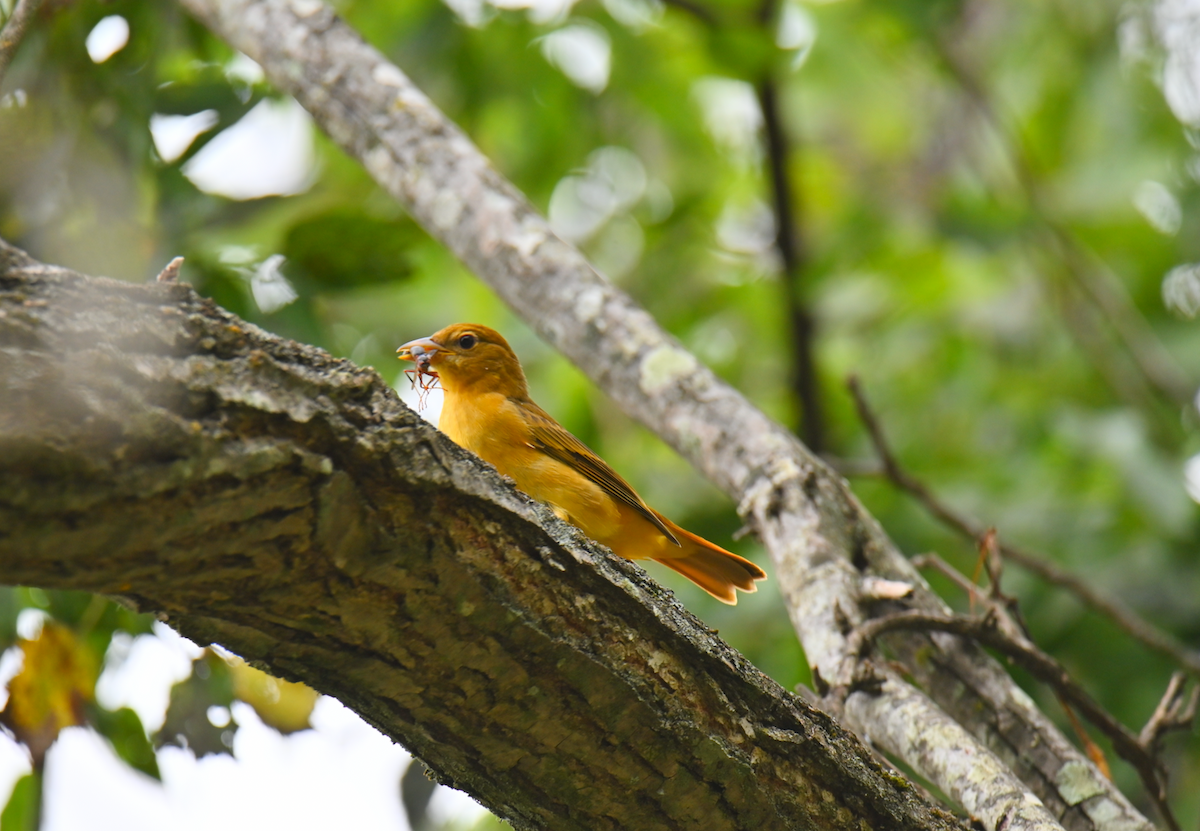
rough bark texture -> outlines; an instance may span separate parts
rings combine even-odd
[[[299,100],[338,144],[355,157],[418,221],[492,287],[548,341],[574,361],[626,410],[663,437],[731,496],[767,546],[810,662],[833,684],[847,684],[856,670],[845,650],[845,629],[871,612],[859,588],[865,574],[908,581],[917,587],[909,607],[937,611],[945,609],[839,478],[790,435],[703,367],[626,295],[597,274],[579,252],[554,236],[548,224],[401,72],[316,0],[179,0],[221,37],[259,62],[273,82]],[[1152,827],[1030,701],[995,662],[967,643],[906,633],[889,639],[908,655],[927,656],[920,664],[921,681],[941,705],[950,706],[978,741],[972,752],[987,755],[989,747],[1023,760],[1016,771],[1066,828],[1077,831]],[[906,707],[863,707],[864,716],[885,722],[855,725],[865,735],[903,735],[920,726],[906,723]],[[907,761],[950,794],[966,794],[977,782],[938,779],[954,767],[909,757]],[[957,753],[961,748],[926,746],[930,753]]]
[[[594,546],[408,410],[376,373],[264,333],[174,283],[133,286],[37,264],[0,242],[0,581],[107,593],[164,616],[193,640],[219,642],[270,670],[333,695],[422,758],[448,783],[463,789],[521,829],[956,829],[959,823],[878,766],[857,739],[755,670],[632,565]]]
[[[872,736],[873,740],[900,758],[924,759],[923,766],[936,780],[958,782],[954,797],[972,817],[977,818],[985,827],[1011,830],[1055,826],[1055,820],[1040,801],[1033,796],[1018,777],[995,756],[975,753],[973,740],[964,735],[964,728],[922,693],[895,677],[894,673],[886,673],[882,695],[856,691],[850,694],[845,704],[845,713],[850,723],[880,725],[892,732]],[[882,707],[903,709],[906,718],[893,718],[872,712]]]

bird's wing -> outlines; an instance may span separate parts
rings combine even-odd
[[[626,481],[592,451],[533,402],[521,401],[519,405],[528,423],[531,439],[538,450],[565,464],[596,484],[612,498],[631,507],[644,517],[678,547],[682,544],[657,515],[643,501]]]

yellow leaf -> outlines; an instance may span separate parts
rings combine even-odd
[[[84,705],[93,699],[98,669],[93,655],[68,627],[48,620],[36,639],[19,642],[25,658],[22,669],[9,683],[9,699],[2,719],[30,749],[36,766],[40,766],[42,758],[61,730],[67,727],[84,723]]]
[[[310,728],[309,718],[318,696],[317,692],[303,684],[281,680],[251,666],[236,655],[225,658],[230,665],[234,696],[253,707],[263,722],[286,734]]]

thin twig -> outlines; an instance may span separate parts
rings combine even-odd
[[[1013,608],[1011,599],[993,591],[985,595],[980,593],[976,584],[936,554],[926,554],[913,558],[913,564],[918,568],[931,567],[945,575],[966,592],[973,603],[978,602],[984,607],[986,616],[988,616],[1011,637],[1031,641],[1028,631],[1023,622],[1011,614]]]
[[[981,562],[988,575],[991,585],[991,597],[1006,604],[1010,609],[1015,607],[1016,602],[1015,598],[1004,595],[1001,589],[1001,581],[1003,569],[1003,562],[998,547],[998,536],[995,527],[989,527],[978,541]]]
[[[805,298],[802,282],[808,259],[807,250],[797,219],[797,199],[789,177],[790,144],[781,116],[778,89],[773,79],[766,75],[756,87],[763,118],[767,161],[772,190],[776,230],[776,244],[783,266],[783,285],[792,338],[793,358],[791,385],[801,407],[801,437],[811,451],[818,454],[824,451],[825,429],[815,357],[816,320]]]
[[[977,600],[985,606],[988,616],[1011,637],[1032,643],[1033,639],[1021,614],[1016,599],[1003,594],[1000,589],[998,568],[988,567],[991,586],[988,596],[980,597],[975,583],[935,554],[927,554],[913,558],[913,564],[918,568],[932,567],[948,577],[967,593],[973,605]],[[1112,780],[1110,768],[1103,752],[1083,727],[1070,704],[1062,695],[1056,692],[1056,696],[1072,727],[1088,756],[1108,779]],[[989,564],[998,559],[994,529],[989,529],[980,545],[981,553]]]
[[[1200,677],[1200,652],[1189,647],[1143,618],[1119,600],[1100,593],[1078,577],[1048,562],[1041,556],[1023,549],[1002,543],[1000,549],[1004,557],[1040,577],[1045,581],[1070,591],[1088,606],[1106,616],[1133,637],[1152,649],[1174,660],[1192,674]]]
[[[36,14],[43,0],[18,0],[9,18],[0,32],[0,83],[9,66],[30,22]]]
[[[1156,755],[1162,739],[1167,732],[1190,729],[1194,721],[1200,696],[1200,685],[1194,686],[1185,702],[1183,693],[1186,687],[1186,675],[1177,671],[1172,677],[1159,705],[1139,735],[1139,743],[1150,753]]]
[[[1147,621],[1116,599],[1104,596],[1074,575],[1046,561],[1044,557],[1002,542],[999,549],[1004,558],[1032,572],[1046,581],[1072,592],[1089,607],[1106,616],[1133,637],[1152,649],[1171,658],[1194,675],[1200,676],[1200,652],[1188,647]],[[847,382],[860,416],[880,457],[884,477],[912,495],[935,517],[967,538],[977,541],[986,530],[982,525],[964,516],[943,503],[922,483],[913,477],[899,465],[885,437],[880,423],[870,406],[857,378],[852,376]]]
[[[1003,571],[1003,560],[998,535],[995,528],[988,528],[979,540],[980,557],[991,581],[990,598],[1012,620],[1012,625],[1032,642],[1032,636],[1020,608],[1018,598],[1005,594],[1001,588],[1001,579]]]
[[[766,157],[772,192],[772,203],[776,232],[775,245],[782,262],[784,298],[790,323],[793,359],[790,382],[793,393],[799,402],[801,414],[800,437],[814,454],[823,453],[825,446],[825,425],[815,358],[816,320],[801,288],[801,280],[808,259],[805,243],[797,221],[797,199],[788,174],[792,149],[781,116],[778,90],[769,70],[755,86],[763,119]],[[721,21],[713,11],[695,0],[664,0],[665,4],[688,13],[712,29],[720,28]],[[762,0],[755,16],[757,25],[767,32],[775,16],[776,0]]]
[[[932,568],[941,573],[952,581],[970,597],[974,597],[977,593],[978,587],[959,571],[935,553],[928,553],[912,557],[912,564],[919,569]]]
[[[1004,630],[997,616],[990,611],[981,618],[920,612],[905,612],[872,619],[858,627],[852,635],[852,646],[860,657],[876,638],[889,631],[942,631],[969,638],[1004,655],[1042,682],[1047,684],[1109,738],[1118,754],[1133,766],[1168,828],[1178,831],[1179,826],[1166,799],[1165,773],[1159,760],[1146,749],[1137,737],[1103,708],[1091,695],[1072,679],[1064,667],[1025,638]]]

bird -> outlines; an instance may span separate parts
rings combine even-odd
[[[647,505],[630,484],[530,398],[527,381],[517,355],[499,332],[480,324],[459,323],[445,327],[433,335],[408,342],[397,349],[398,358],[413,362],[423,387],[427,376],[437,377],[445,396],[437,427],[453,441],[488,462],[534,499],[544,502],[560,517],[624,558],[654,560],[683,575],[719,601],[735,606],[737,591],[756,592],[756,582],[768,578],[759,566],[684,529]]]

